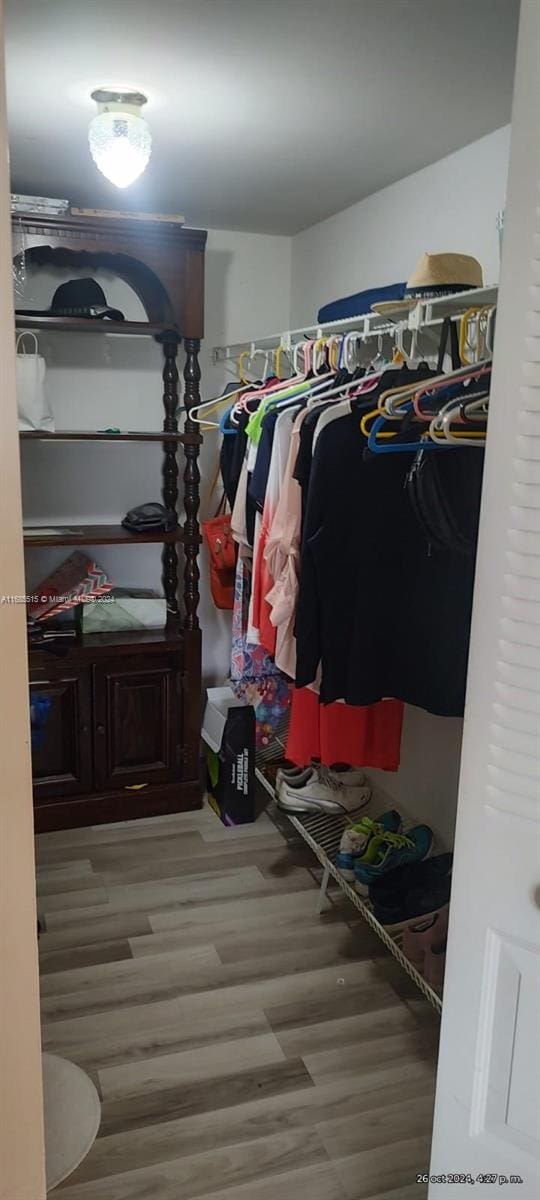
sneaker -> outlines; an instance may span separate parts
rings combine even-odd
[[[385,832],[400,832],[402,825],[400,814],[395,810],[390,810],[373,819],[367,816],[361,818],[359,822],[348,827],[344,832],[341,839],[340,848],[336,856],[336,864],[344,878],[349,881],[355,881],[354,869],[355,861],[365,853],[370,838]]]
[[[407,834],[386,832],[371,839],[364,856],[355,862],[355,888],[360,895],[368,895],[369,885],[389,872],[406,864],[421,861],[429,855],[433,844],[433,831],[426,825],[419,825],[409,830]]]
[[[320,766],[319,770],[324,776],[330,776],[339,782],[344,784],[349,787],[357,787],[365,785],[367,783],[365,772],[362,768],[348,766],[341,768]]]
[[[370,885],[369,896],[373,904],[388,908],[399,905],[408,893],[431,888],[439,883],[449,875],[452,869],[453,857],[452,853],[442,853],[428,858],[423,862],[410,863],[394,870],[389,874],[373,881]]]
[[[371,789],[365,785],[352,787],[342,783],[334,773],[322,768],[313,777],[299,788],[283,782],[276,797],[279,808],[289,812],[326,812],[336,814],[349,814],[360,810],[367,805],[371,797]]]
[[[276,775],[275,787],[277,792],[283,782],[293,786],[301,786],[309,780],[314,772],[312,765],[304,768],[297,767],[287,768],[279,768]]]
[[[421,918],[425,920],[440,910],[448,904],[450,898],[451,884],[451,876],[449,875],[426,887],[415,889],[400,895],[394,895],[389,903],[383,905],[375,901],[373,907],[374,916],[383,925],[396,931],[405,927],[416,918]]]
[[[313,764],[304,768],[295,767],[278,769],[276,776],[276,782],[275,786],[278,793],[283,783],[293,787],[300,787],[312,779],[320,777],[324,779],[329,776],[340,782],[352,787],[363,786],[366,782],[365,772],[361,769],[353,768],[347,768],[341,771]]]
[[[421,974],[424,970],[425,958],[427,950],[435,945],[439,945],[446,940],[448,929],[449,906],[447,903],[442,909],[429,917],[408,925],[403,932],[402,949],[404,954]]]

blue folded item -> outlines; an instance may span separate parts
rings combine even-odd
[[[335,301],[325,305],[319,310],[317,320],[321,324],[333,321],[343,320],[371,312],[371,307],[374,303],[403,300],[405,294],[406,282],[365,290]]]

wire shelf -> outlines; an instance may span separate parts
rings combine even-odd
[[[442,998],[425,980],[403,953],[401,946],[403,932],[390,933],[375,917],[369,900],[362,898],[342,875],[335,863],[335,859],[344,830],[367,812],[365,807],[344,817],[324,813],[284,814],[316,855],[324,870],[317,911],[321,912],[329,877],[332,877],[353,905],[360,913],[432,1006],[439,1014],[442,1010]],[[258,766],[255,774],[268,793],[275,799],[275,789]],[[404,820],[404,831],[414,823]]]
[[[281,346],[284,351],[290,351],[293,343],[309,336],[319,338],[327,334],[358,330],[364,338],[394,333],[397,323],[402,329],[419,330],[440,325],[446,316],[457,317],[472,306],[497,305],[498,286],[490,286],[451,295],[419,300],[413,309],[404,312],[398,307],[385,316],[372,311],[351,317],[311,325],[296,329],[261,336],[257,338],[224,346],[213,346],[211,360],[215,363],[237,358],[242,351],[254,352],[255,348],[271,350]]]

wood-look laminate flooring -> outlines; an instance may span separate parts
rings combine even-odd
[[[284,837],[264,812],[255,824],[229,831],[206,806],[202,812],[42,835],[37,838],[39,911],[43,926],[40,947],[44,1048],[81,1065],[94,1080],[102,1098],[102,1121],[97,1141],[79,1169],[54,1192],[67,1200],[415,1200],[427,1194],[414,1180],[429,1162],[438,1024],[437,1017],[340,891],[331,891],[327,911],[316,916],[318,863],[301,841]]]

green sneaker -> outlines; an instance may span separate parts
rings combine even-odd
[[[345,830],[342,836],[339,850],[336,856],[336,864],[344,878],[349,881],[353,882],[355,878],[355,864],[365,853],[370,840],[387,832],[399,833],[402,826],[401,815],[395,810],[390,810],[375,818],[364,816],[356,823]]]
[[[420,825],[410,829],[406,835],[387,831],[371,838],[362,857],[356,860],[354,868],[356,891],[363,896],[368,894],[369,885],[391,871],[405,864],[420,862],[430,854],[433,844],[433,831],[426,825]]]

